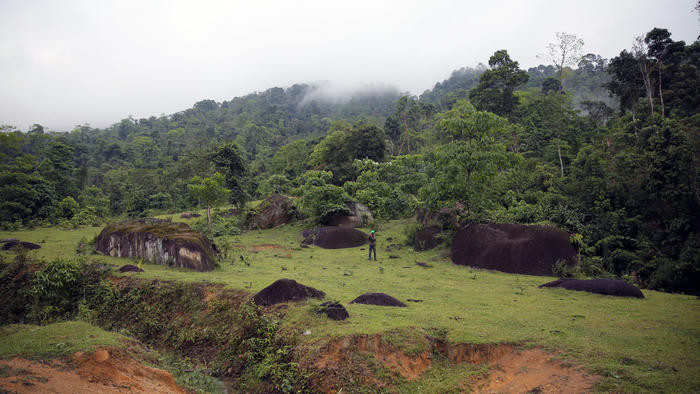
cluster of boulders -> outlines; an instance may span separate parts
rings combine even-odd
[[[261,306],[271,306],[286,302],[300,301],[312,298],[316,298],[321,299],[325,297],[325,293],[312,287],[306,286],[291,279],[280,279],[261,290],[252,297],[254,303]],[[406,304],[389,295],[382,293],[366,293],[359,296],[350,302],[352,304],[362,304],[382,306],[406,307]],[[349,314],[347,310],[343,305],[336,301],[328,301],[319,305],[316,310],[320,314],[324,314],[328,317],[334,320],[344,320],[348,318]]]

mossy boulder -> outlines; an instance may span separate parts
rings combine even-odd
[[[118,257],[143,258],[153,263],[170,265],[178,267],[189,268],[199,271],[209,271],[214,268],[216,247],[211,241],[198,231],[191,228],[186,224],[157,219],[133,219],[111,224],[105,227],[95,240],[95,247],[98,252]]]
[[[248,226],[252,229],[270,229],[287,223],[295,217],[296,213],[296,209],[291,198],[282,195],[276,194],[263,201],[252,211],[248,217]]]
[[[346,204],[350,213],[339,213],[332,216],[326,223],[331,226],[361,227],[367,223],[371,223],[374,219],[372,213],[368,207],[363,204],[356,202],[352,202]]]

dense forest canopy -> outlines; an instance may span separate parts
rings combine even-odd
[[[553,224],[569,231],[581,254],[580,272],[590,276],[620,276],[649,288],[697,293],[700,280],[700,162],[700,117],[700,42],[673,41],[669,30],[655,28],[611,60],[589,53],[523,70],[505,49],[496,50],[486,66],[459,69],[418,97],[389,90],[372,90],[344,100],[328,100],[316,86],[301,84],[284,89],[275,88],[222,102],[202,100],[189,109],[166,116],[137,119],[128,118],[102,130],[83,125],[68,133],[51,132],[36,123],[26,133],[4,125],[0,134],[0,217],[4,228],[53,224],[80,226],[127,216],[143,216],[229,202],[243,211],[246,201],[279,192],[299,196],[299,207],[310,219],[322,221],[355,200],[369,206],[378,218],[410,217],[418,208],[437,211],[444,207],[463,206],[462,221]]]

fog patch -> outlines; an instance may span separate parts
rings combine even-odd
[[[401,93],[396,87],[388,84],[378,83],[365,84],[361,86],[353,85],[345,85],[340,83],[327,81],[319,81],[321,82],[310,83],[307,87],[305,94],[298,106],[302,107],[314,101],[336,104],[344,104],[354,99],[389,96],[394,96],[398,97]]]

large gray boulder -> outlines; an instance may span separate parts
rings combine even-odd
[[[127,220],[106,226],[96,238],[95,247],[98,252],[117,257],[142,258],[152,263],[172,265],[178,267],[189,268],[199,271],[209,271],[214,268],[215,260],[216,246],[200,232],[190,228],[187,224],[149,218]]]

